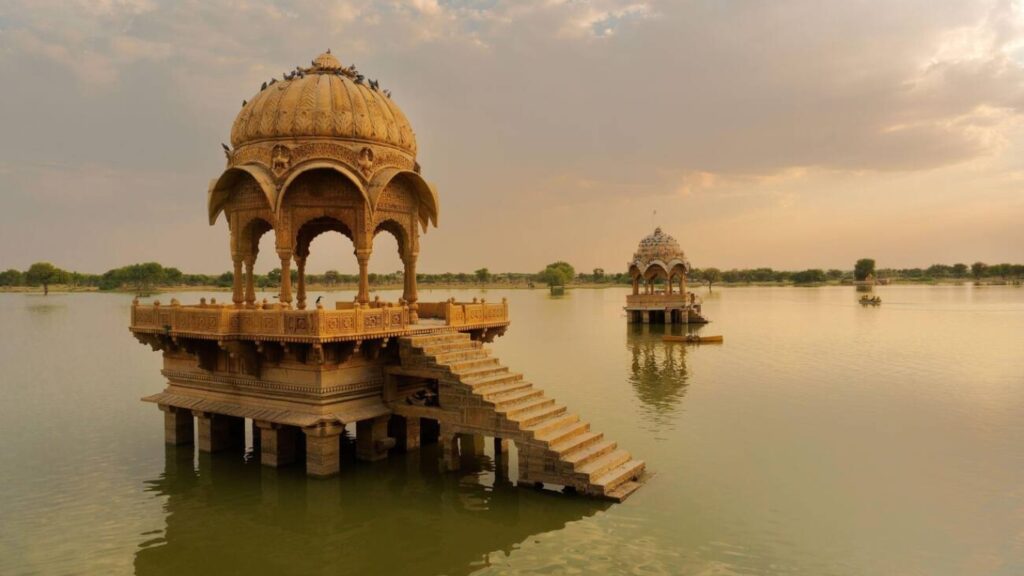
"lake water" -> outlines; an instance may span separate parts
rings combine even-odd
[[[488,301],[509,298],[513,324],[493,345],[496,355],[641,459],[655,476],[625,503],[614,505],[510,486],[486,456],[462,473],[439,474],[435,446],[373,464],[346,461],[340,478],[310,481],[300,468],[267,470],[237,454],[195,455],[191,449],[164,448],[162,413],[138,398],[161,390],[160,355],[137,343],[128,332],[130,296],[107,294],[50,295],[0,294],[0,574],[539,574],[1024,575],[1024,289],[1012,287],[879,287],[884,303],[880,308],[861,308],[853,288],[722,288],[705,297],[705,312],[714,321],[701,332],[726,336],[722,346],[665,344],[658,334],[627,326],[622,310],[626,289],[574,290],[557,299],[542,291],[487,291]],[[426,291],[421,299],[471,298],[480,292]],[[326,298],[349,300],[352,294],[338,292]],[[189,303],[205,294],[177,295]]]

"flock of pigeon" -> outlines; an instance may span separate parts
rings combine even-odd
[[[293,71],[282,74],[282,81],[290,81],[296,78],[301,78],[315,70],[318,74],[333,73],[339,76],[345,76],[351,79],[357,84],[368,86],[372,90],[380,92],[390,99],[391,97],[391,91],[386,89],[381,91],[378,80],[368,79],[363,75],[358,72],[354,64],[342,69],[332,71],[319,68],[315,60],[311,62],[311,68],[305,69],[298,65]],[[272,78],[267,82],[263,82],[260,88],[261,92],[278,82],[276,78]],[[222,147],[226,155],[230,158],[232,149],[222,142]],[[247,100],[243,100],[242,105],[243,109],[247,104]],[[326,51],[330,55],[330,49]]]
[[[354,64],[344,68],[333,71],[334,75],[345,76],[353,80],[356,84],[365,85],[371,89],[383,93],[386,97],[391,98],[391,91],[386,89],[381,90],[378,81],[373,79],[368,79],[363,75],[358,72]],[[297,66],[293,71],[282,74],[282,81],[290,81],[296,78],[301,78],[315,70],[320,74],[328,73],[332,72],[318,67],[315,61],[311,62],[312,67],[307,69]],[[261,92],[277,82],[277,78],[272,78],[267,82],[263,82],[260,89]],[[243,108],[248,102],[243,99],[242,106]],[[331,53],[328,49],[327,54]]]

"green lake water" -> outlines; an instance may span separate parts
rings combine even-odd
[[[495,355],[645,462],[653,478],[623,505],[513,487],[486,455],[459,473],[441,474],[434,445],[372,465],[345,459],[341,476],[327,480],[306,479],[301,468],[267,470],[240,454],[196,455],[191,448],[164,448],[162,413],[138,398],[163,389],[160,355],[137,343],[128,332],[130,296],[109,294],[0,295],[0,574],[593,574],[1024,575],[1024,289],[1012,287],[878,287],[884,302],[878,309],[861,307],[852,288],[718,288],[705,298],[705,313],[714,321],[700,333],[725,335],[723,346],[664,344],[656,330],[627,326],[622,308],[626,289],[572,290],[555,299],[544,290],[424,291],[422,300],[508,297],[513,326],[492,345]],[[161,294],[191,302],[209,293]],[[337,291],[326,299],[350,300],[351,294]]]

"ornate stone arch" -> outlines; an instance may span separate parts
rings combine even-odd
[[[372,236],[375,239],[378,234],[382,232],[390,233],[395,239],[398,246],[399,254],[403,260],[415,251],[414,241],[415,231],[411,233],[406,225],[394,218],[387,218],[375,224]]]
[[[259,164],[246,164],[230,168],[223,172],[220,177],[211,182],[208,192],[208,213],[210,225],[215,224],[217,217],[224,208],[233,193],[238,189],[238,185],[248,178],[255,184],[266,199],[268,209],[273,210],[277,202],[277,196],[276,189],[271,178]]]
[[[273,222],[268,219],[261,216],[250,216],[243,219],[239,218],[237,222],[238,225],[237,242],[236,248],[239,253],[249,258],[254,259],[258,253],[258,248],[259,242],[263,235],[268,232],[274,232],[276,229]]]
[[[394,168],[388,168],[380,171],[374,176],[369,185],[368,194],[371,210],[375,212],[383,208],[381,204],[382,199],[392,183],[402,183],[407,185],[417,203],[413,213],[421,225],[425,233],[431,223],[437,228],[439,212],[439,203],[436,191],[420,174],[414,171]]]
[[[650,280],[655,280],[659,278],[665,278],[667,281],[669,277],[669,269],[663,261],[655,260],[650,262],[644,267],[643,274],[644,278]]]
[[[331,215],[325,215],[319,217],[307,219],[296,227],[295,248],[296,255],[304,258],[309,255],[309,246],[316,237],[328,232],[337,232],[348,238],[355,246],[356,242],[356,233],[348,223]]]
[[[275,212],[280,213],[287,195],[292,184],[302,175],[311,171],[318,170],[329,170],[338,173],[350,182],[360,194],[364,202],[367,206],[371,206],[368,194],[362,183],[360,178],[346,167],[336,162],[323,160],[308,161],[295,167],[281,186],[281,191],[276,199]]]

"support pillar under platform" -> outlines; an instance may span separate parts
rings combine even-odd
[[[244,433],[245,419],[224,415],[198,411],[193,411],[198,423],[198,429],[199,451],[209,453],[213,453],[244,446]]]
[[[409,451],[420,447],[421,431],[421,419],[417,417],[405,417],[396,415],[392,415],[388,421],[388,436],[395,439],[397,448],[403,451]]]
[[[175,446],[193,444],[194,440],[194,417],[191,411],[167,405],[159,405],[159,409],[164,413],[165,439],[166,444]]]
[[[295,462],[297,455],[297,428],[256,420],[255,424],[259,434],[260,460],[262,465],[275,468],[289,465]]]
[[[357,459],[365,461],[377,461],[386,458],[388,450],[396,445],[395,439],[388,437],[388,416],[381,416],[357,422],[356,447],[356,453]]]
[[[340,472],[340,436],[345,428],[339,424],[321,424],[321,425],[304,428],[306,443],[306,471],[308,476],[319,477],[323,478],[333,476]]]
[[[476,434],[459,434],[460,454],[464,457],[478,457],[484,455],[484,437]]]
[[[446,429],[446,426],[442,423],[438,441],[441,447],[440,454],[440,466],[443,471],[455,471],[460,469],[460,460],[458,435]]]

